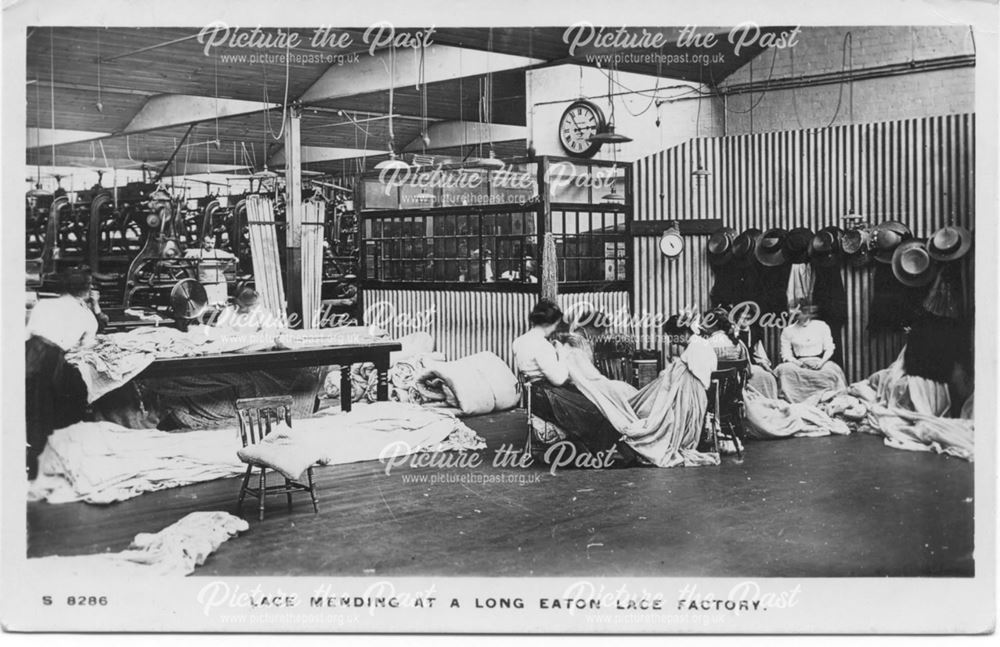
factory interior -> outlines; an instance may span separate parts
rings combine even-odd
[[[27,558],[83,574],[112,566],[125,572],[202,576],[441,576],[974,577],[976,42],[969,26],[761,27],[732,45],[733,26],[633,28],[661,38],[601,40],[581,27],[394,27],[387,24],[351,28],[29,27],[26,36],[25,266]],[[137,538],[162,532],[156,555]],[[195,536],[201,549],[171,552]]]

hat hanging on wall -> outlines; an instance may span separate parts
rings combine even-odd
[[[872,242],[873,254],[876,261],[887,264],[892,262],[895,249],[903,242],[913,237],[908,227],[898,221],[889,221],[877,225],[872,232]]]
[[[782,265],[786,263],[788,259],[787,253],[785,247],[785,242],[788,234],[784,229],[778,228],[774,228],[766,231],[755,246],[754,253],[758,261],[763,265],[773,267]]]
[[[806,263],[809,259],[809,254],[810,244],[814,236],[813,232],[809,229],[805,227],[796,227],[789,231],[785,243],[785,248],[787,252],[789,260],[793,263]]]
[[[870,261],[870,233],[864,229],[853,229],[842,232],[840,236],[840,246],[843,253],[847,258],[847,263],[853,267],[862,267],[867,265]]]
[[[731,260],[733,253],[732,245],[737,234],[736,230],[730,227],[723,227],[712,234],[709,239],[707,247],[709,263],[714,266],[722,265],[727,263]]]
[[[835,226],[829,226],[818,231],[809,243],[809,258],[812,264],[818,267],[831,267],[837,265],[842,255],[840,240],[841,230]]]
[[[927,249],[931,257],[936,260],[944,262],[958,260],[967,254],[972,244],[972,233],[963,227],[953,226],[946,226],[934,232],[927,242]]]
[[[926,285],[934,278],[936,271],[936,264],[929,254],[923,241],[911,239],[901,243],[896,247],[891,260],[893,273],[900,282],[911,287],[918,287]]]
[[[734,240],[732,246],[732,262],[736,265],[742,267],[747,267],[751,265],[755,262],[755,250],[763,234],[760,229],[750,228],[741,233]]]

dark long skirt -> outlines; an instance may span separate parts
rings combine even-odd
[[[535,385],[532,406],[533,414],[560,427],[579,452],[584,452],[594,455],[616,449],[622,457],[622,465],[632,464],[638,461],[638,456],[631,447],[624,442],[619,442],[621,435],[611,424],[597,407],[573,385],[558,386],[544,385]]]
[[[37,477],[38,459],[49,437],[55,429],[65,427],[82,420],[86,407],[86,388],[77,370],[65,362],[65,353],[61,347],[41,337],[33,336],[27,340],[25,347],[26,385],[26,466],[29,479]]]

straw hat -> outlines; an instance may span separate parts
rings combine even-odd
[[[908,240],[901,243],[896,247],[891,260],[893,273],[900,282],[911,287],[918,287],[926,285],[935,277],[936,265],[922,241],[914,240]]]
[[[912,234],[907,226],[897,221],[889,221],[877,225],[873,231],[873,241],[874,257],[876,261],[888,264],[892,262],[895,249],[904,241],[912,238]]]
[[[730,227],[723,227],[711,234],[708,244],[708,259],[710,264],[714,266],[722,265],[727,263],[731,260],[733,253],[732,244],[737,235],[736,230]]]
[[[870,234],[867,230],[861,229],[850,229],[852,230],[843,231],[840,236],[840,247],[847,259],[848,263],[853,267],[861,267],[867,265],[870,260],[870,243],[871,239]]]
[[[810,244],[814,236],[813,232],[809,229],[805,227],[796,227],[789,231],[785,241],[785,246],[789,259],[793,263],[804,263],[808,261]]]
[[[972,233],[963,227],[953,226],[946,226],[936,231],[927,241],[927,250],[931,257],[939,261],[953,261],[962,257],[970,250],[972,243]]]
[[[788,234],[784,229],[778,228],[773,228],[766,231],[755,246],[754,253],[758,261],[763,265],[773,267],[782,265],[786,263],[788,259],[785,244]]]

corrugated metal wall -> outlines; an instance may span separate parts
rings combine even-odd
[[[383,289],[366,289],[364,296],[364,306],[367,313],[382,312],[395,314],[391,321],[386,321],[390,335],[398,337],[423,329],[434,337],[437,350],[443,352],[450,361],[485,350],[492,351],[510,364],[510,345],[513,339],[527,331],[527,316],[539,298],[536,294],[513,292],[452,291]],[[585,301],[608,312],[628,311],[628,293],[623,291],[559,295],[559,305],[565,310],[578,301]],[[366,316],[365,324],[374,323]]]
[[[815,231],[826,226],[843,224],[840,218],[851,210],[868,216],[871,223],[895,219],[908,225],[916,237],[925,237],[948,222],[974,228],[974,114],[961,114],[908,120],[697,139],[636,161],[634,197],[636,220],[675,220],[717,218],[736,229],[805,226]],[[705,308],[714,278],[705,258],[706,236],[691,236],[681,256],[669,262],[658,251],[655,237],[635,238],[635,304],[637,312],[673,314],[683,307]],[[890,363],[903,347],[900,333],[867,333],[870,269],[843,269],[851,319],[844,331],[845,369],[850,380],[860,379]],[[698,179],[691,173],[701,165],[712,174]],[[773,357],[776,334],[767,343]],[[663,342],[650,339],[662,350]]]

